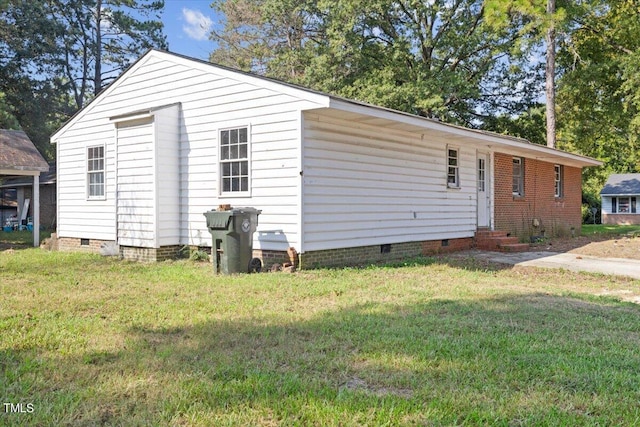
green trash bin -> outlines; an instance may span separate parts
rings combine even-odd
[[[230,274],[238,273],[259,272],[262,267],[261,259],[252,257],[253,236],[258,224],[258,216],[262,210],[247,207],[221,211],[212,210],[204,213],[209,231],[212,236],[212,248],[213,268],[215,273]]]

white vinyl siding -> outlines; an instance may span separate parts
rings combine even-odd
[[[352,122],[348,120],[319,113],[307,112],[304,116],[304,161],[303,226],[305,251],[416,241],[473,237],[476,227],[476,186],[475,149],[459,149],[460,182],[470,183],[456,191],[447,191],[447,142],[443,137],[415,134]]]
[[[155,168],[156,172],[156,219],[157,247],[180,244],[180,228],[181,224],[180,205],[180,120],[180,108],[177,104],[167,108],[162,108],[154,113],[154,119],[156,146]]]
[[[118,125],[117,134],[117,240],[120,245],[152,248],[156,247],[155,182],[155,154],[153,125],[152,118],[148,119],[122,123]]]
[[[158,158],[158,169],[167,168],[162,162],[171,163],[171,168],[179,171],[175,181],[160,183],[156,204],[165,204],[162,209],[173,209],[170,215],[159,216],[160,238],[172,228],[179,234],[180,244],[211,246],[211,238],[203,214],[223,203],[238,206],[252,206],[262,210],[254,243],[255,249],[284,250],[291,246],[298,247],[299,238],[300,140],[300,110],[307,108],[321,107],[325,97],[298,97],[296,90],[262,80],[160,52],[151,52],[104,92],[57,136],[59,159],[58,180],[60,184],[58,229],[60,237],[77,237],[108,240],[116,240],[115,175],[107,172],[105,190],[106,200],[87,202],[86,197],[86,141],[105,145],[106,171],[115,171],[115,152],[116,128],[110,117],[180,102],[179,128],[171,133],[175,146],[166,145],[167,150],[177,149],[177,154]],[[250,123],[250,197],[220,195],[219,164],[219,130],[245,126]],[[156,148],[160,154],[162,133],[158,126]],[[167,178],[174,172],[158,170],[158,177]]]

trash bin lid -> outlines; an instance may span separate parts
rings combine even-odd
[[[206,217],[207,223],[207,227],[211,229],[216,229],[225,230],[228,228],[230,219],[234,216],[232,211],[209,211],[202,214]]]
[[[254,214],[259,215],[263,211],[252,207],[238,207],[240,208],[235,208],[230,211],[234,213],[235,214]]]

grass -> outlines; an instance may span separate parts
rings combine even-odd
[[[5,232],[0,229],[0,244],[8,247],[12,246],[16,246],[20,247],[25,246],[33,246],[33,232],[24,230],[18,231]],[[40,231],[40,243],[46,238],[50,237],[51,233],[50,231]]]
[[[586,236],[599,235],[625,235],[629,234],[636,235],[640,235],[640,225],[616,225],[594,224],[582,224],[582,235]]]
[[[85,254],[59,253],[26,249],[0,252],[0,394],[4,402],[32,404],[32,413],[13,413],[0,406],[0,425],[329,425],[638,425],[640,421],[640,306],[597,295],[603,290],[640,292],[640,283],[626,279],[550,270],[504,269],[472,259],[460,260],[427,258],[394,266],[214,277],[209,264],[183,261],[143,265]]]

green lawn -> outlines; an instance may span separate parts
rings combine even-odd
[[[582,224],[582,235],[588,236],[601,234],[608,235],[625,235],[629,234],[640,235],[640,225],[615,225],[593,224]]]
[[[33,232],[24,230],[22,231],[16,231],[4,232],[0,227],[0,245],[9,246],[33,246]],[[46,238],[51,237],[51,231],[40,231],[40,243]]]
[[[596,295],[604,291],[640,293],[640,282],[564,271],[500,269],[471,259],[462,261],[428,259],[402,266],[215,277],[208,264],[183,261],[154,264],[131,263],[84,254],[55,253],[27,249],[0,252],[0,395],[5,403],[29,405],[24,413],[9,413],[6,406],[0,408],[0,425],[192,425],[314,425],[318,426],[393,425],[640,425],[640,306]]]

